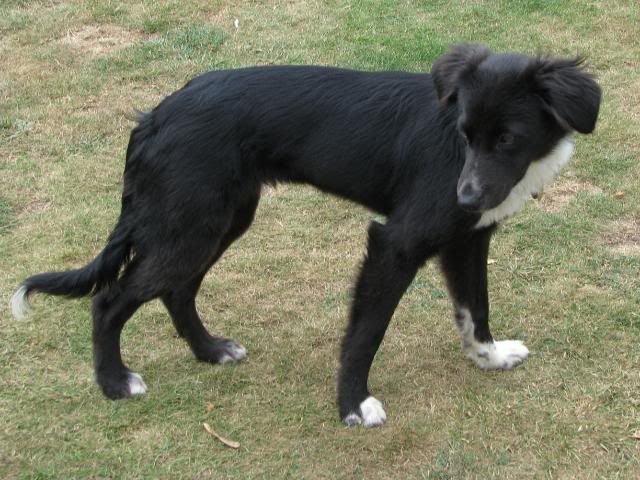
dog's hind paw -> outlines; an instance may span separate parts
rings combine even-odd
[[[216,364],[220,364],[238,362],[247,357],[247,350],[240,344],[233,340],[220,337],[213,337],[205,345],[195,349],[193,353],[198,360]]]
[[[358,411],[349,413],[342,421],[348,426],[363,425],[366,427],[372,427],[381,426],[386,420],[386,414],[381,402],[372,396],[368,396],[359,406]]]

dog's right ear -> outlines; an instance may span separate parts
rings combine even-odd
[[[601,98],[601,91],[600,87],[593,77],[583,69],[584,58],[579,57],[572,59],[549,59],[541,58],[533,62],[531,67],[539,94],[549,110],[561,125],[569,131],[573,130],[586,134],[590,133],[594,130],[599,111]]]
[[[446,105],[455,100],[461,76],[473,70],[492,53],[490,50],[482,45],[474,44],[458,44],[450,47],[449,51],[434,62],[431,73],[436,89],[438,97],[442,103]]]

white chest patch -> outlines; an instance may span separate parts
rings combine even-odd
[[[532,195],[540,193],[545,185],[554,179],[571,158],[575,147],[573,135],[568,135],[559,141],[555,148],[545,157],[531,163],[523,178],[514,186],[505,200],[495,208],[483,212],[481,217],[475,227],[477,229],[492,225],[512,216],[520,210]]]

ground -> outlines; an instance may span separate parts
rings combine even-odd
[[[0,478],[391,478],[636,478],[640,469],[640,208],[640,153],[639,8],[635,2],[561,0],[484,2],[300,1],[152,0],[131,2],[92,0],[3,0],[0,9],[0,295],[6,300],[0,308]],[[578,138],[575,159],[555,184],[498,232],[491,248],[489,274],[494,336],[524,340],[532,354],[525,364],[510,372],[480,372],[463,356],[452,319],[452,310],[436,265],[430,264],[421,271],[401,303],[373,367],[370,388],[386,409],[389,421],[380,429],[347,428],[339,422],[334,399],[338,349],[349,305],[350,288],[363,252],[370,212],[303,187],[283,186],[265,192],[253,227],[208,275],[197,304],[211,331],[237,339],[250,351],[246,363],[216,367],[195,362],[159,303],[148,304],[127,324],[122,341],[125,361],[143,375],[149,391],[144,397],[119,403],[105,400],[94,383],[91,362],[89,301],[36,296],[30,319],[18,323],[9,316],[8,299],[23,278],[36,272],[82,266],[100,250],[118,215],[124,153],[133,109],[148,109],[199,71],[258,64],[313,63],[376,70],[427,71],[448,44],[462,40],[481,42],[498,51],[584,55],[605,91],[596,134]],[[203,425],[240,447],[232,449],[206,430]]]

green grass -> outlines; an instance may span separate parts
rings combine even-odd
[[[636,478],[640,469],[640,441],[632,437],[640,430],[640,248],[634,228],[640,224],[639,49],[636,33],[640,12],[634,2],[541,1],[459,2],[326,1],[212,2],[208,0],[118,2],[68,0],[42,1],[6,0],[0,4],[0,265],[0,329],[0,478],[406,478],[431,479],[490,478]],[[495,49],[586,56],[605,93],[596,135],[579,138],[575,160],[541,202],[534,202],[501,229],[493,242],[489,272],[493,332],[498,338],[523,338],[533,354],[524,366],[509,372],[480,372],[463,357],[451,318],[451,307],[437,267],[430,264],[416,278],[399,307],[372,370],[370,389],[384,401],[390,419],[381,430],[347,429],[339,423],[334,402],[338,347],[348,310],[351,286],[364,249],[366,226],[373,214],[308,188],[287,186],[264,195],[253,227],[209,274],[198,298],[199,310],[213,332],[238,339],[251,352],[248,361],[236,366],[215,367],[195,362],[183,341],[176,338],[165,310],[157,302],[144,306],[127,325],[122,340],[126,363],[143,374],[150,392],[143,398],[122,402],[105,401],[92,379],[89,301],[36,296],[29,321],[12,321],[6,302],[21,279],[33,273],[82,265],[100,250],[118,214],[124,152],[131,123],[125,118],[134,108],[147,109],[201,70],[258,64],[312,63],[378,70],[427,71],[448,44],[462,40],[482,42]],[[204,431],[203,423],[242,445],[238,451],[227,448]]]

